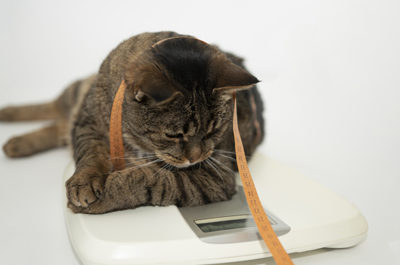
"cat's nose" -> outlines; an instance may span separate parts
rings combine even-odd
[[[199,143],[191,143],[186,146],[186,150],[185,155],[188,160],[192,163],[196,162],[200,159],[202,155],[202,151],[201,144]]]

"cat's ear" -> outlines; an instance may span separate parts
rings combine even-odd
[[[215,81],[215,86],[213,90],[214,92],[231,93],[234,91],[246,90],[252,87],[260,81],[255,77],[247,71],[241,67],[233,63],[229,59],[220,59],[214,62],[213,69]]]
[[[152,79],[145,82],[141,82],[141,84],[134,84],[134,97],[136,101],[141,102],[145,99],[151,100],[153,102],[157,104],[163,104],[169,102],[174,98],[180,93],[168,84],[164,82],[157,81],[156,79]]]

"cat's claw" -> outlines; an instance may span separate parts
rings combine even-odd
[[[81,174],[75,174],[68,180],[66,184],[67,192],[67,196],[70,203],[77,207],[83,207],[85,208],[96,201],[102,197],[103,193],[103,188],[104,182],[101,177],[88,177]]]
[[[96,178],[92,179],[92,187],[95,194],[97,198],[101,198],[103,194],[104,189],[104,185],[100,178]]]

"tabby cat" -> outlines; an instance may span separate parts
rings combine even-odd
[[[235,192],[234,172],[236,168],[234,156],[234,145],[232,129],[232,117],[233,113],[232,92],[237,91],[239,125],[246,154],[250,156],[264,137],[263,105],[255,84],[260,81],[243,68],[242,59],[193,37],[172,32],[156,32],[137,35],[123,42],[109,54],[102,64],[97,74],[72,83],[56,100],[45,104],[7,107],[0,110],[0,121],[54,120],[50,126],[9,140],[2,148],[8,157],[22,157],[60,146],[71,145],[76,167],[75,172],[66,183],[68,206],[73,212],[96,214],[148,205],[162,205],[193,206],[230,199]],[[114,172],[109,153],[109,122],[113,99],[122,80],[127,84],[123,106],[123,137],[125,153],[126,169]]]

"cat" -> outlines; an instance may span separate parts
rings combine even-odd
[[[249,157],[264,138],[263,104],[256,86],[259,80],[243,68],[243,59],[193,37],[172,32],[141,33],[122,42],[104,60],[97,74],[74,82],[55,100],[44,104],[6,107],[0,110],[0,121],[53,120],[51,125],[34,132],[12,138],[2,147],[8,157],[24,157],[53,148],[68,145],[72,147],[76,168],[74,174],[65,182],[69,208],[76,213],[98,214],[148,205],[176,205],[181,207],[202,205],[208,203],[229,200],[236,192],[234,173],[237,169],[234,157],[234,143],[232,129],[232,117],[233,113],[232,92],[237,91],[239,128],[246,153]],[[113,99],[122,80],[127,84],[123,106],[122,127],[125,154],[126,168],[115,172],[109,156],[109,123]]]

